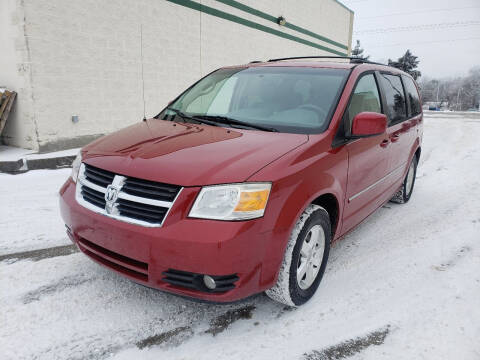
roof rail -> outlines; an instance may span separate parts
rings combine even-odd
[[[305,59],[346,59],[350,60],[350,63],[358,63],[358,64],[362,63],[379,65],[388,66],[388,65],[380,63],[374,62],[364,59],[355,57],[333,56],[300,56],[296,57],[287,57],[283,58],[269,59],[268,62],[272,62],[288,60]]]

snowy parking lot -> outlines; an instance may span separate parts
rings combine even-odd
[[[326,273],[315,297],[301,308],[291,309],[275,303],[262,294],[234,304],[220,305],[195,302],[138,285],[96,264],[75,249],[67,237],[58,210],[58,190],[70,173],[69,169],[32,171],[19,175],[0,174],[0,358],[9,359],[345,359],[480,359],[480,116],[446,113],[427,113],[425,117],[424,140],[414,193],[410,202],[404,205],[388,203],[367,219],[364,223],[333,246]]]

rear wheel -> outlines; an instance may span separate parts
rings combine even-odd
[[[329,213],[323,208],[316,205],[310,205],[302,214],[298,220],[293,230],[288,243],[278,277],[277,283],[270,289],[266,291],[267,295],[274,300],[290,306],[297,306],[301,305],[310,299],[316,291],[323,275],[327,262],[329,253],[331,236],[331,227]]]
[[[397,203],[404,203],[408,202],[412,194],[415,182],[416,171],[417,167],[417,158],[415,155],[412,160],[407,173],[401,187],[398,192],[394,195],[390,201]]]

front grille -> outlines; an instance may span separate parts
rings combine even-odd
[[[105,208],[106,203],[105,198],[105,194],[99,191],[97,191],[86,186],[82,186],[81,193],[83,197],[83,199],[96,206],[101,208]]]
[[[164,184],[151,181],[134,178],[128,178],[123,186],[122,190],[127,193],[133,195],[153,199],[165,201],[173,201],[180,188],[179,186]]]
[[[161,222],[165,215],[168,210],[167,208],[150,205],[131,201],[119,198],[117,208],[121,216],[124,216],[148,222],[155,223]]]
[[[139,280],[147,282],[148,280],[148,263],[143,262],[121,255],[91,242],[84,238],[79,238],[78,243],[82,251],[92,258],[106,266]]]
[[[89,181],[100,186],[105,187],[112,183],[115,176],[115,174],[111,172],[91,166],[92,165],[86,165],[85,168],[85,178]]]
[[[181,190],[180,186],[167,184],[123,176],[118,174],[82,163],[80,169],[77,184],[76,199],[82,205],[91,210],[116,219],[145,226],[161,226],[176,198]]]
[[[216,285],[217,285],[215,289],[208,289],[205,285],[203,281],[203,274],[194,273],[177,270],[173,269],[169,269],[169,270],[162,273],[163,277],[162,280],[172,285],[201,291],[206,292],[225,292],[235,288],[234,283],[239,280],[238,276],[234,274],[230,275],[220,276],[214,276],[210,275],[215,281]]]

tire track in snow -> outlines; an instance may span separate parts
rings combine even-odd
[[[162,333],[150,336],[141,340],[136,343],[136,346],[140,349],[142,349],[153,346],[163,346],[167,345],[172,346],[178,346],[185,341],[194,335],[193,329],[189,326],[183,326]]]
[[[358,353],[371,346],[378,346],[383,344],[390,331],[390,326],[388,325],[383,328],[379,329],[361,337],[357,337],[353,339],[347,340],[336,345],[331,346],[323,350],[314,350],[308,354],[304,354],[303,359],[306,360],[330,360],[345,359]]]
[[[73,244],[69,245],[59,246],[41,249],[1,255],[0,256],[0,262],[3,261],[10,260],[10,264],[11,263],[21,260],[28,260],[37,261],[49,258],[61,256],[66,256],[78,252],[78,248]]]
[[[463,246],[456,252],[454,256],[449,259],[448,261],[444,262],[439,265],[432,266],[434,270],[441,271],[445,271],[455,265],[470,252],[472,251],[472,248],[468,246]]]
[[[40,287],[34,290],[29,292],[22,297],[22,300],[25,305],[34,301],[39,301],[42,296],[57,293],[65,290],[72,287],[80,285],[84,283],[89,282],[96,280],[96,278],[94,277],[85,276],[85,274],[77,275],[64,277],[57,281]]]
[[[210,321],[210,328],[204,332],[209,333],[215,336],[220,333],[227,329],[231,324],[238,320],[243,319],[251,319],[253,310],[256,308],[254,305],[249,305],[247,306],[227,311],[227,312],[215,318]]]

